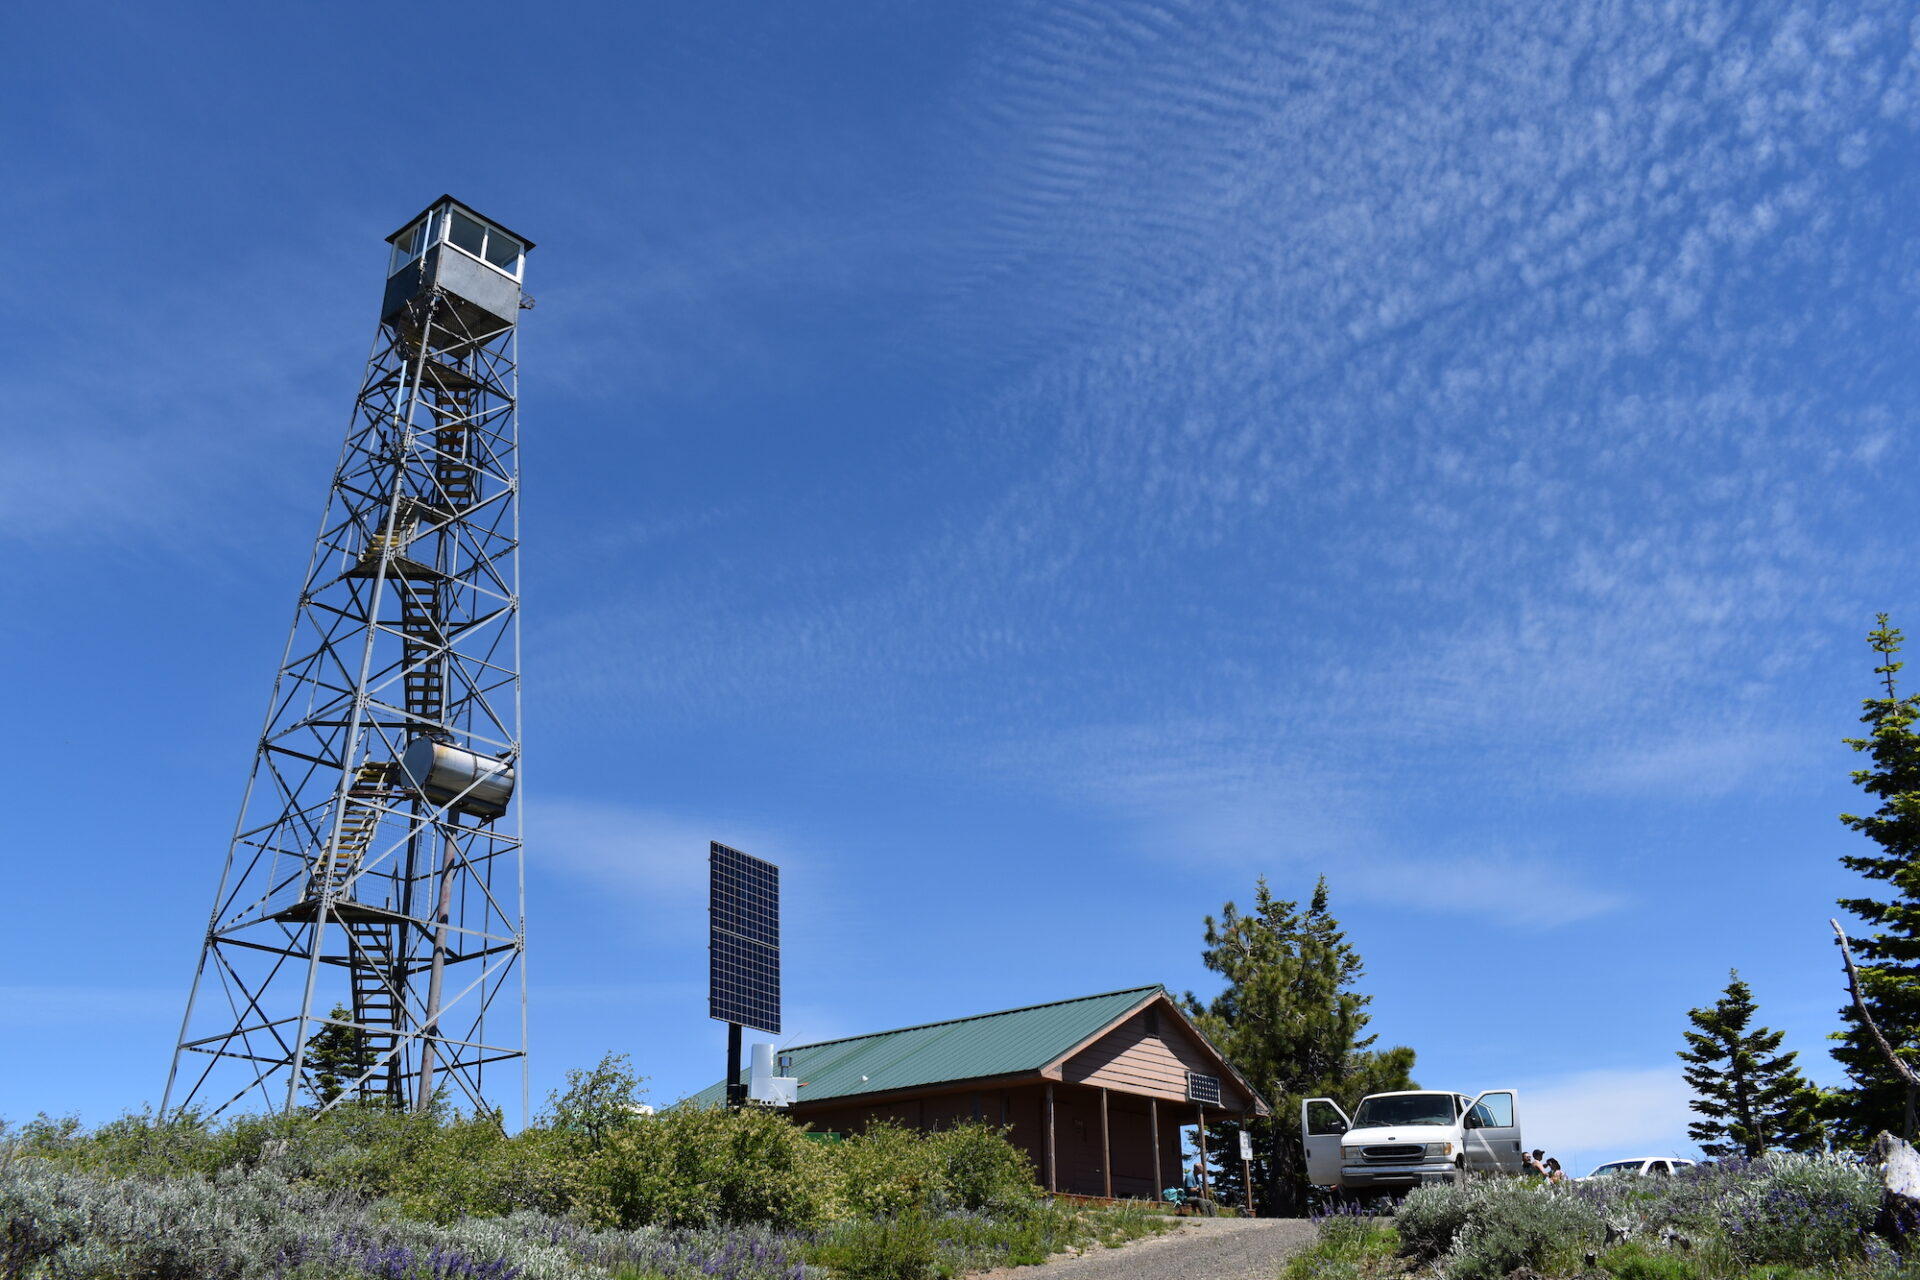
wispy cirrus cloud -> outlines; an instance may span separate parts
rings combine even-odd
[[[1900,538],[1833,539],[1836,522],[1868,511],[1892,451],[1902,379],[1857,365],[1849,339],[1900,313],[1879,266],[1904,234],[1883,205],[1857,199],[1854,174],[1911,136],[1917,112],[1911,46],[1888,10],[1821,24],[1788,7],[1674,23],[1628,13],[1503,20],[1502,9],[1431,16],[1315,5],[1220,26],[1179,5],[1033,7],[977,56],[940,145],[971,164],[958,219],[925,222],[928,295],[882,346],[1008,369],[993,389],[913,427],[937,450],[959,438],[1002,483],[960,497],[929,486],[927,507],[883,542],[846,547],[827,562],[746,564],[663,583],[569,621],[579,679],[674,704],[838,695],[877,720],[915,711],[905,687],[954,679],[1038,722],[1107,695],[1204,710],[1290,701],[1292,721],[1336,721],[1371,684],[1415,739],[1549,734],[1556,750],[1648,733],[1644,720],[1755,689],[1720,673],[1743,665],[1774,681],[1819,644],[1794,645],[1800,620],[1857,609],[1850,582],[1899,561]],[[612,671],[588,657],[608,634],[640,630],[659,661]],[[1139,675],[1148,652],[1191,655]],[[1223,676],[1244,672],[1256,688],[1224,691]]]

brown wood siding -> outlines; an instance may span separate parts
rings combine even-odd
[[[1223,1108],[1241,1111],[1252,1101],[1231,1076],[1223,1074],[1210,1055],[1185,1032],[1176,1019],[1161,1011],[1158,1016],[1158,1035],[1147,1033],[1145,1012],[1128,1019],[1062,1064],[1064,1081],[1100,1086],[1140,1096],[1154,1096],[1171,1102],[1186,1102],[1188,1070],[1220,1078]]]
[[[1056,1090],[1058,1125],[1058,1156],[1060,1163],[1059,1190],[1075,1194],[1099,1196],[1103,1194],[1103,1168],[1100,1157],[1100,1129],[1097,1092],[1061,1087]]]
[[[1152,1156],[1149,1120],[1144,1104],[1136,1104],[1138,1108],[1122,1106],[1121,1095],[1109,1093],[1111,1140],[1113,1155],[1113,1192],[1116,1197],[1156,1199],[1158,1191],[1152,1176]]]
[[[1044,1182],[1044,1118],[1042,1090],[1038,1085],[1002,1090],[1011,1129],[1010,1140],[1027,1154],[1032,1162],[1035,1182]]]

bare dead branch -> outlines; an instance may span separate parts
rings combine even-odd
[[[1842,955],[1855,1008],[1881,1053],[1897,1074],[1911,1086],[1920,1086],[1920,1075],[1898,1056],[1872,1018],[1864,1000],[1855,963],[1851,955],[1847,936],[1836,919],[1829,919]]]

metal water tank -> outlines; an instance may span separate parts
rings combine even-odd
[[[500,761],[424,737],[414,739],[404,751],[400,764],[408,784],[436,804],[450,804],[454,811],[488,819],[497,818],[505,812],[513,792],[515,780],[512,767]]]

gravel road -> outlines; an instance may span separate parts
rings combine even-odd
[[[1300,1219],[1195,1219],[1183,1219],[1178,1229],[1112,1249],[1097,1247],[1088,1254],[1029,1267],[1003,1268],[980,1274],[971,1280],[1274,1280],[1283,1261],[1315,1239],[1314,1223]]]

